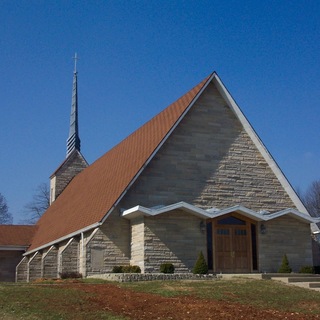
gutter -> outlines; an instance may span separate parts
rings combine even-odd
[[[22,255],[25,256],[26,256],[35,252],[51,246],[58,243],[73,237],[79,235],[81,235],[81,233],[85,232],[98,227],[102,225],[101,221],[97,223],[93,224],[82,229],[76,231],[67,235],[50,242],[43,245],[27,252]]]

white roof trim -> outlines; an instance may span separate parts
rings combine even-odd
[[[256,221],[264,221],[264,216],[261,214],[257,212],[245,207],[241,205],[238,205],[230,207],[217,211],[214,212],[211,217],[214,218],[225,215],[226,214],[234,212],[240,212],[242,215],[252,219]]]
[[[229,106],[234,112],[250,137],[272,170],[287,193],[299,211],[304,213],[309,214],[305,207],[285,176],[269,152],[256,133],[248,120],[242,112],[240,108],[232,97],[231,95],[220,79],[216,73],[214,77],[214,82],[223,98],[225,99]]]
[[[286,215],[289,215],[297,219],[307,223],[315,223],[320,222],[320,219],[314,218],[313,218],[309,215],[301,212],[295,209],[288,208],[275,213],[270,214],[265,216],[266,220],[267,221],[276,218]]]
[[[211,218],[213,214],[211,214],[206,211],[202,209],[192,205],[185,202],[180,202],[173,204],[155,209],[143,207],[143,206],[138,205],[132,208],[123,211],[122,215],[124,218],[131,219],[141,216],[155,216],[164,213],[179,209],[187,212],[201,218]]]
[[[288,215],[305,223],[315,223],[320,222],[320,218],[313,218],[306,214],[299,211],[295,209],[288,208],[274,213],[265,215],[240,205],[233,206],[216,211],[212,212],[210,210],[204,210],[200,208],[185,202],[178,202],[170,205],[154,209],[155,208],[148,208],[138,205],[123,211],[122,216],[123,217],[130,220],[141,216],[150,217],[175,210],[179,209],[204,219],[211,218],[216,218],[233,212],[237,212],[246,217],[256,221],[264,221],[266,222],[285,215]]]
[[[75,236],[77,236],[84,232],[91,230],[91,229],[99,227],[102,223],[97,222],[82,229],[81,229],[69,234],[57,239],[43,245],[27,252],[22,255],[27,256],[33,253],[34,252],[38,251],[59,243]]]

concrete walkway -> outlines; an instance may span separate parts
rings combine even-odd
[[[217,274],[217,278],[228,280],[228,279],[237,278],[263,279],[278,281],[280,281],[289,285],[293,285],[313,290],[320,292],[320,275],[308,274],[295,274],[289,273],[291,274],[271,273],[267,273],[265,274]]]

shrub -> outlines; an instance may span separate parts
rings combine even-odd
[[[288,259],[286,255],[286,253],[283,257],[281,265],[278,271],[278,273],[291,273],[292,271],[291,267],[290,267]]]
[[[141,270],[139,266],[133,265],[134,266],[129,265],[127,266],[114,266],[112,270],[113,273],[141,273]]]
[[[201,250],[198,257],[198,258],[195,265],[193,269],[193,273],[196,274],[207,274],[208,272],[208,266],[205,259],[203,254]]]
[[[124,266],[123,268],[123,272],[126,273],[141,273],[141,270],[139,266],[135,265],[130,265],[128,266]]]
[[[82,274],[78,272],[70,272],[67,271],[59,273],[61,279],[73,279],[82,278]]]
[[[311,274],[315,273],[314,268],[313,266],[302,266],[299,271],[299,273]]]
[[[171,263],[164,263],[160,265],[160,272],[162,273],[169,274],[173,274],[175,269],[173,264]]]
[[[123,273],[123,267],[121,266],[114,266],[112,270],[112,273]]]

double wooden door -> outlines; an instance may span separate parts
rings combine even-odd
[[[231,273],[246,273],[252,271],[252,259],[250,223],[244,220],[231,216],[215,221],[213,230],[214,236],[214,268],[216,272]]]

